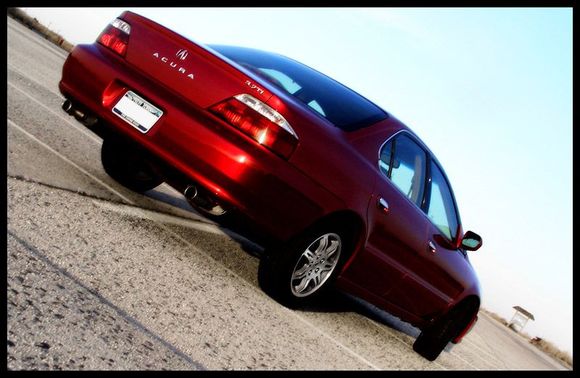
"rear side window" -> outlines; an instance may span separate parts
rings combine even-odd
[[[300,90],[301,86],[294,81],[288,76],[282,72],[272,69],[261,68],[259,69],[265,76],[266,74],[266,79],[273,83],[282,88],[289,93],[293,94]]]
[[[352,131],[369,126],[388,117],[387,113],[371,102],[345,86],[317,71],[305,65],[281,55],[248,48],[210,45],[211,48],[277,86],[296,98],[317,114],[325,118],[333,124],[345,131]]]
[[[409,137],[403,134],[398,136],[384,145],[380,150],[379,168],[393,183],[403,194],[419,207],[421,207],[425,189],[426,162],[427,160],[426,155],[423,149]]]

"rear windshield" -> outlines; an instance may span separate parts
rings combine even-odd
[[[210,47],[234,62],[248,69],[292,95],[306,105],[312,110],[329,121],[336,126],[346,131],[353,131],[373,124],[388,117],[388,114],[368,100],[343,85],[319,72],[293,60],[281,55],[253,49],[229,46],[210,45]]]

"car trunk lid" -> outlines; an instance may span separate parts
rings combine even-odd
[[[151,78],[181,95],[198,106],[204,108],[241,93],[250,93],[266,103],[273,94],[264,88],[256,89],[254,80],[233,65],[214,53],[208,48],[192,41],[146,18],[131,12],[126,11],[119,17],[131,25],[131,32],[125,58],[127,62]]]

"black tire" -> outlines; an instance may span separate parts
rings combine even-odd
[[[336,227],[319,227],[296,238],[285,244],[272,244],[261,258],[258,273],[259,284],[266,293],[283,305],[290,308],[295,308],[306,305],[329,291],[333,286],[337,276],[351,251],[350,243],[345,232]],[[308,249],[312,252],[312,261],[305,256]],[[292,278],[295,273],[297,277],[302,277],[302,270],[304,278]],[[335,252],[331,251],[336,244]],[[322,245],[326,238],[326,246]],[[316,251],[321,249],[320,253],[316,254]]]
[[[104,138],[101,150],[101,159],[103,167],[107,174],[120,184],[138,193],[142,193],[158,186],[164,181],[162,177],[157,174],[151,165],[145,158],[144,153],[138,149],[114,138]]]
[[[473,309],[469,306],[461,303],[437,320],[429,327],[425,328],[416,340],[413,346],[414,351],[430,361],[434,361],[446,347],[448,343],[456,337],[470,321],[473,314]]]

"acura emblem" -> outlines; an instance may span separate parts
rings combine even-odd
[[[176,54],[176,56],[182,60],[184,60],[186,59],[188,55],[188,51],[185,49],[180,49]]]

